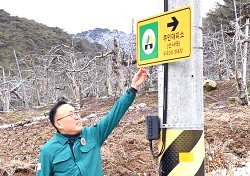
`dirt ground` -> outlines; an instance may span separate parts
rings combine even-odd
[[[250,122],[250,108],[246,106],[242,106],[238,104],[230,104],[226,102],[228,97],[236,96],[236,84],[232,81],[222,82],[217,82],[218,86],[216,90],[204,94],[205,137],[205,163],[206,175],[213,170],[221,168],[225,168],[229,170],[234,166],[241,166],[242,161],[250,161]],[[130,175],[147,176],[156,176],[158,172],[158,161],[152,158],[146,138],[146,127],[145,116],[148,114],[157,114],[158,111],[157,92],[150,92],[143,94],[138,94],[136,100],[133,105],[109,137],[105,142],[102,149],[103,169],[106,176],[126,176]],[[55,131],[47,119],[35,123],[20,123],[14,126],[0,130],[0,176],[30,176],[35,174],[35,168],[40,148],[46,141],[52,137]],[[116,98],[92,99],[84,99],[84,106],[81,111],[82,118],[92,113],[98,116],[90,118],[86,125],[93,124],[99,120],[110,109]],[[17,117],[24,117],[28,115],[41,115],[45,112],[47,112],[49,107],[35,109],[28,112],[15,112],[4,114],[0,114],[0,125],[15,123],[19,118]],[[140,103],[146,103],[145,107]]]

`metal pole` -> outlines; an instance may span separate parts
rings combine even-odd
[[[159,66],[158,80],[159,96],[158,94],[159,110],[159,117],[161,121],[161,139],[159,147],[160,149],[164,146],[165,150],[159,159],[160,166],[159,167],[159,176],[205,176],[204,161],[205,156],[204,137],[204,125],[203,102],[203,89],[202,85],[203,77],[203,59],[202,28],[200,8],[200,0],[164,0],[164,11],[173,9],[188,5],[192,5],[192,56],[191,60],[184,61],[166,64]]]

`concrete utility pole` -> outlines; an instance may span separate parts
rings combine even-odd
[[[159,147],[160,149],[164,148],[164,152],[159,159],[160,164],[159,169],[159,175],[164,176],[205,176],[204,165],[205,150],[204,145],[204,125],[203,102],[203,54],[202,31],[202,19],[200,10],[201,6],[200,0],[164,0],[165,7],[165,11],[188,5],[191,5],[192,9],[192,56],[191,60],[177,62],[161,65],[159,66],[158,83],[158,87],[159,93],[158,97],[159,107],[159,117],[161,121],[161,139]]]

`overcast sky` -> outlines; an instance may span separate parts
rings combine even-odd
[[[132,20],[134,17],[134,25],[139,20],[163,12],[163,8],[164,0],[123,0],[125,1],[117,0],[44,0],[2,0],[0,4],[1,9],[3,9],[7,12],[12,16],[25,17],[23,18],[32,19],[40,23],[42,23],[50,27],[58,27],[71,34],[75,34],[87,30],[93,29],[97,27],[101,28],[116,29],[129,33],[131,33],[132,29]],[[222,2],[222,0],[201,0],[202,4],[202,16],[212,8],[216,1]]]

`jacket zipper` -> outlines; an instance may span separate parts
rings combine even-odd
[[[81,171],[78,165],[76,164],[75,157],[73,150],[73,148],[74,140],[69,140],[68,142],[73,156],[75,165],[76,165],[79,171],[80,175],[81,176],[82,176]]]

